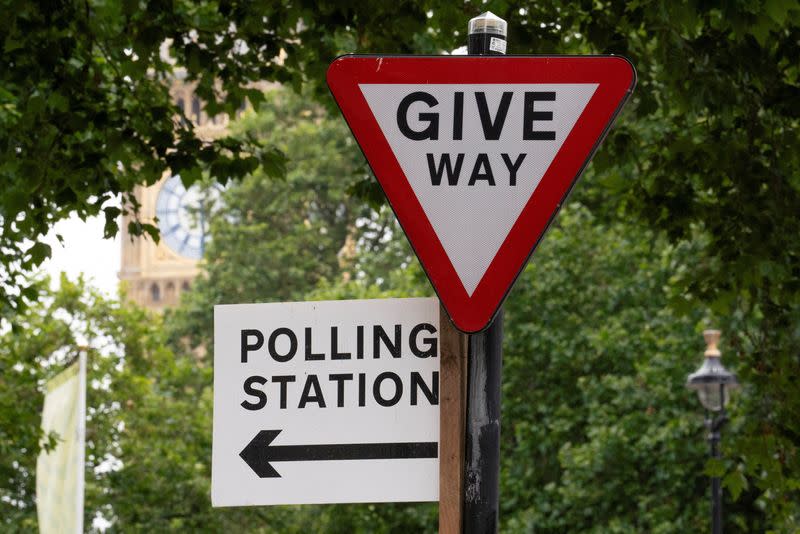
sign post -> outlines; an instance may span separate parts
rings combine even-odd
[[[465,429],[468,335],[456,330],[443,307],[440,307],[440,441],[439,508],[439,534],[461,534],[463,519],[463,505],[465,438]]]
[[[501,395],[503,314],[502,307],[487,328],[481,332],[470,334],[468,344],[466,415],[465,430],[465,467],[463,498],[463,533],[468,534],[491,534],[497,532],[499,516],[500,427],[501,421]],[[468,55],[505,55],[507,44],[507,23],[489,11],[470,20],[468,28]]]

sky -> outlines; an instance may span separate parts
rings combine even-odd
[[[74,280],[80,273],[85,273],[87,280],[91,281],[91,285],[99,289],[108,296],[116,297],[118,293],[118,280],[117,276],[120,266],[120,236],[110,239],[103,239],[104,216],[96,217],[83,221],[74,216],[69,219],[59,222],[44,240],[52,247],[52,257],[43,264],[43,270],[49,274],[56,284],[62,271]],[[65,244],[60,244],[54,235],[61,233]]]

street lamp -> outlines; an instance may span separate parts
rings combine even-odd
[[[725,406],[729,399],[730,391],[738,388],[739,384],[735,375],[724,368],[721,362],[721,354],[717,347],[721,334],[720,330],[706,330],[703,334],[707,345],[704,362],[698,370],[688,376],[686,386],[690,389],[696,390],[700,401],[707,411],[706,415],[705,424],[709,431],[708,438],[712,458],[720,458],[719,444],[721,436],[720,431],[726,421]],[[712,476],[711,483],[711,500],[712,534],[722,534],[722,509],[720,479]]]

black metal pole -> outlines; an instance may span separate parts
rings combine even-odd
[[[499,515],[500,424],[500,412],[503,326],[503,314],[501,310],[490,327],[482,333],[470,335],[468,346],[467,399],[466,415],[464,501],[463,529],[465,534],[492,534],[497,532]]]
[[[726,421],[725,409],[724,408],[725,395],[724,384],[719,384],[720,391],[719,391],[721,407],[719,415],[715,417],[711,413],[707,419],[709,431],[708,437],[709,441],[711,457],[717,459],[721,458],[720,448],[721,430]],[[720,477],[711,477],[711,512],[712,534],[722,534],[722,505],[721,482]]]
[[[721,487],[719,477],[711,477],[711,512],[712,534],[722,534]],[[712,417],[709,421],[710,430],[708,438],[709,438],[710,452],[712,458],[720,458],[719,445],[720,435],[719,430],[715,428],[717,423],[716,419]]]
[[[467,387],[465,437],[465,472],[464,487],[463,530],[464,534],[494,534],[498,531],[499,508],[500,432],[500,410],[502,359],[503,313],[501,309],[490,326],[481,333],[470,335],[468,344]],[[504,54],[506,49],[506,22],[490,13],[485,13],[470,21],[467,52],[471,55],[493,55]]]

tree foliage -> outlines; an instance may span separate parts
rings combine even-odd
[[[703,469],[707,456],[699,403],[684,386],[687,373],[700,364],[703,345],[699,331],[709,321],[702,308],[682,317],[667,306],[675,287],[674,270],[692,262],[695,246],[672,247],[656,236],[621,223],[604,224],[578,203],[566,208],[519,281],[506,305],[506,339],[504,361],[502,515],[508,532],[690,532],[707,530],[707,477]],[[765,517],[748,494],[736,506],[727,508],[728,532],[762,531]],[[726,434],[725,455],[733,448]]]
[[[342,50],[412,51],[416,34],[422,34],[427,20],[424,6],[414,2],[364,4],[356,9],[336,2],[233,2],[228,0],[119,2],[56,0],[38,2],[3,0],[0,7],[5,15],[0,25],[2,48],[0,59],[0,240],[0,305],[4,315],[12,308],[36,298],[34,288],[26,286],[21,277],[51,255],[42,238],[55,223],[75,213],[82,218],[103,213],[106,237],[115,235],[121,209],[137,209],[132,192],[136,184],[154,184],[167,170],[192,184],[204,169],[221,182],[244,176],[259,167],[280,176],[282,155],[252,138],[201,140],[169,97],[169,81],[179,76],[194,84],[209,116],[224,112],[233,116],[247,97],[257,106],[262,94],[252,84],[271,80],[299,88],[308,80],[321,91],[326,64]],[[158,236],[156,227],[133,220],[130,233]]]
[[[633,59],[640,77],[633,105],[592,165],[600,186],[593,192],[595,213],[632,216],[656,230],[665,232],[674,243],[687,239],[700,245],[693,265],[675,273],[684,288],[676,291],[670,304],[681,311],[709,305],[723,322],[735,354],[741,379],[754,389],[745,399],[747,416],[734,452],[737,461],[729,466],[727,481],[741,481],[743,472],[762,493],[762,502],[772,513],[795,521],[800,474],[796,460],[800,441],[800,395],[783,378],[800,374],[800,269],[800,245],[797,214],[800,210],[800,161],[795,147],[800,146],[800,72],[796,59],[800,53],[800,6],[795,2],[764,1],[761,5],[739,2],[719,4],[704,2],[604,4],[576,25],[563,24],[581,34],[593,51],[621,53]]]

